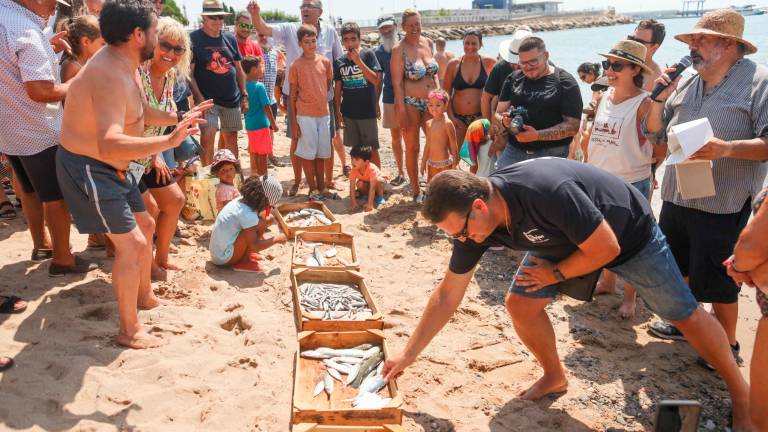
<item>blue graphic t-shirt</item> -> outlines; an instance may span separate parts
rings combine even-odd
[[[235,61],[240,61],[241,57],[237,46],[237,42],[233,34],[223,31],[218,38],[211,37],[199,29],[189,34],[192,46],[192,62],[194,66],[192,73],[199,89],[205,99],[212,99],[216,105],[231,108],[239,107],[241,98],[242,97],[237,80]]]
[[[376,118],[376,112],[377,100],[375,86],[366,79],[358,66],[345,55],[334,62],[334,80],[342,83],[342,96],[341,111],[343,116],[354,119],[367,119]],[[359,53],[363,63],[375,72],[381,72],[381,68],[373,51],[369,49],[364,49]]]

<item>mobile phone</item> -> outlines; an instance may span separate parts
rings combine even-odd
[[[688,400],[662,400],[658,406],[654,432],[696,432],[698,431],[702,407],[698,401]]]

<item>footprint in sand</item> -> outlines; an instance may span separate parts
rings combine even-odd
[[[252,328],[253,324],[251,321],[244,317],[240,314],[235,314],[229,316],[221,321],[220,320],[219,326],[223,329],[227,331],[234,332],[237,334],[241,333],[246,330]]]
[[[111,315],[111,312],[109,308],[105,306],[101,306],[89,310],[79,316],[81,317],[79,318],[91,321],[104,321],[109,319]]]

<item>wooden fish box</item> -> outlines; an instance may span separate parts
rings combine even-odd
[[[293,248],[293,255],[292,268],[304,268],[322,270],[355,270],[359,271],[360,267],[357,256],[354,241],[354,236],[346,233],[316,232],[297,231]],[[351,260],[349,260],[349,265],[343,265],[335,266],[331,265],[319,266],[308,266],[301,257],[300,239],[309,242],[321,242],[327,244],[333,244],[347,248],[351,251]]]
[[[324,203],[317,201],[309,201],[311,202],[293,203],[285,203],[276,207],[275,216],[282,230],[289,239],[294,239],[296,233],[300,231],[323,232],[341,232],[341,225],[331,211],[326,207]],[[289,225],[285,218],[287,214],[293,211],[298,211],[307,208],[316,209],[322,211],[328,219],[333,222],[329,225],[323,225],[303,227]]]
[[[298,331],[358,331],[370,329],[383,329],[384,324],[383,317],[368,290],[363,276],[355,270],[317,270],[313,268],[298,268],[291,271],[291,282],[293,294],[295,317]],[[313,317],[301,304],[299,285],[304,282],[310,282],[347,283],[356,285],[373,313],[370,318],[363,320],[325,320]]]
[[[352,407],[351,402],[342,401],[357,396],[358,390],[335,381],[334,388],[330,400],[325,392],[313,398],[313,391],[318,379],[324,372],[322,361],[300,357],[300,352],[320,347],[341,348],[350,348],[366,343],[381,345],[385,361],[389,355],[383,331],[373,329],[365,331],[345,332],[323,332],[305,331],[298,334],[298,350],[295,357],[292,421],[294,431],[334,431],[338,432],[345,431],[405,431],[402,426],[403,413],[401,407],[403,402],[395,380],[389,382],[379,393],[393,399],[382,409],[357,409]]]

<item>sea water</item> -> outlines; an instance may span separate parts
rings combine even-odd
[[[588,85],[580,82],[576,70],[582,62],[600,62],[605,59],[598,53],[607,53],[614,44],[633,32],[636,24],[628,24],[606,27],[598,27],[537,33],[546,43],[552,62],[572,74],[580,83],[584,100],[589,100],[591,93]],[[666,38],[654,58],[660,66],[675,64],[683,56],[689,54],[687,45],[674,39],[674,35],[689,32],[694,26],[698,18],[683,18],[662,20],[666,27]],[[768,63],[768,14],[746,17],[744,37],[758,48],[758,53],[746,57],[762,65]],[[499,44],[511,36],[494,36],[483,39],[482,53],[493,57],[497,57]],[[462,41],[448,41],[446,49],[458,55],[463,54]]]

